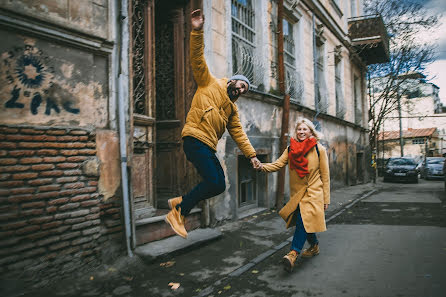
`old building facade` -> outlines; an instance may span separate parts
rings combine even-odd
[[[163,221],[168,198],[186,193],[200,178],[182,152],[181,130],[196,87],[189,65],[189,15],[194,8],[201,8],[205,15],[205,54],[210,71],[218,78],[242,72],[252,80],[252,90],[237,101],[242,124],[261,160],[266,162],[278,158],[284,95],[279,90],[277,33],[283,29],[286,92],[291,97],[288,135],[293,135],[295,119],[302,116],[312,119],[324,136],[322,142],[327,148],[330,160],[332,189],[369,181],[370,148],[368,143],[365,65],[388,60],[388,38],[380,16],[363,16],[361,0],[318,0],[284,1],[283,26],[278,28],[278,2],[270,0],[184,1],[127,0],[49,1],[2,1],[0,3],[1,43],[0,86],[0,155],[1,235],[0,244],[2,275],[32,279],[34,271],[43,271],[39,277],[43,279],[80,268],[104,258],[125,253],[131,254],[135,247],[173,234]],[[224,193],[199,205],[187,219],[188,229],[212,225],[220,221],[237,219],[256,211],[274,206],[278,177],[254,172],[227,132],[217,146],[217,153],[226,174],[227,189]]]

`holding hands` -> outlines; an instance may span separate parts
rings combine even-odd
[[[262,163],[260,161],[257,157],[253,157],[252,159],[251,157],[251,161],[250,159],[252,165],[255,170],[261,171],[263,167]]]

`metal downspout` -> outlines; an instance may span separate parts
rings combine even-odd
[[[118,82],[118,108],[119,128],[120,150],[122,187],[125,233],[128,257],[133,257],[133,253],[131,247],[132,236],[130,218],[131,218],[130,209],[130,205],[128,183],[127,158],[127,146],[126,123],[125,104],[129,102],[128,93],[128,69],[129,65],[128,56],[129,32],[128,13],[127,11],[128,7],[128,0],[121,0],[120,15],[119,17],[120,21],[120,35],[118,32],[119,38],[120,62]]]

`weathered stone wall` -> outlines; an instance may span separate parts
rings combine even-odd
[[[39,128],[11,126],[0,126],[0,234],[1,276],[5,279],[18,277],[23,280],[30,280],[34,278],[45,279],[62,275],[81,268],[90,262],[97,260],[114,249],[122,247],[121,201],[114,196],[106,200],[98,188],[105,173],[100,172],[103,166],[96,157],[97,151],[96,133],[88,130],[64,128]]]
[[[110,36],[109,26],[103,26],[109,22],[109,8],[108,6],[109,0],[86,0],[81,1],[59,0],[41,0],[37,1],[29,0],[0,0],[0,7],[14,14],[21,14],[35,18],[46,22],[53,23],[62,28],[79,31],[80,32],[97,36],[107,40]],[[33,21],[28,17],[27,21],[31,23]]]

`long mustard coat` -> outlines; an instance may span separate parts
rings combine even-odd
[[[185,125],[182,131],[182,137],[191,136],[203,142],[215,151],[218,142],[227,128],[229,133],[245,156],[249,158],[257,155],[242,127],[238,113],[237,107],[230,99],[227,93],[227,78],[217,79],[210,72],[207,66],[204,56],[204,49],[203,30],[192,30],[190,37],[190,57],[193,74],[198,87],[192,101],[190,110],[187,116]]]
[[[296,212],[298,206],[299,206],[305,229],[307,233],[321,232],[326,231],[326,227],[324,209],[324,204],[330,204],[330,182],[329,165],[326,150],[322,145],[317,144],[319,151],[319,157],[315,147],[310,150],[305,157],[308,159],[308,168],[309,174],[301,178],[294,169],[289,168],[290,199],[288,203],[279,211],[279,215],[285,220],[287,228],[295,226],[297,217]],[[268,172],[273,172],[277,171],[288,164],[288,147],[283,153],[279,159],[272,163],[263,164],[263,171]]]

